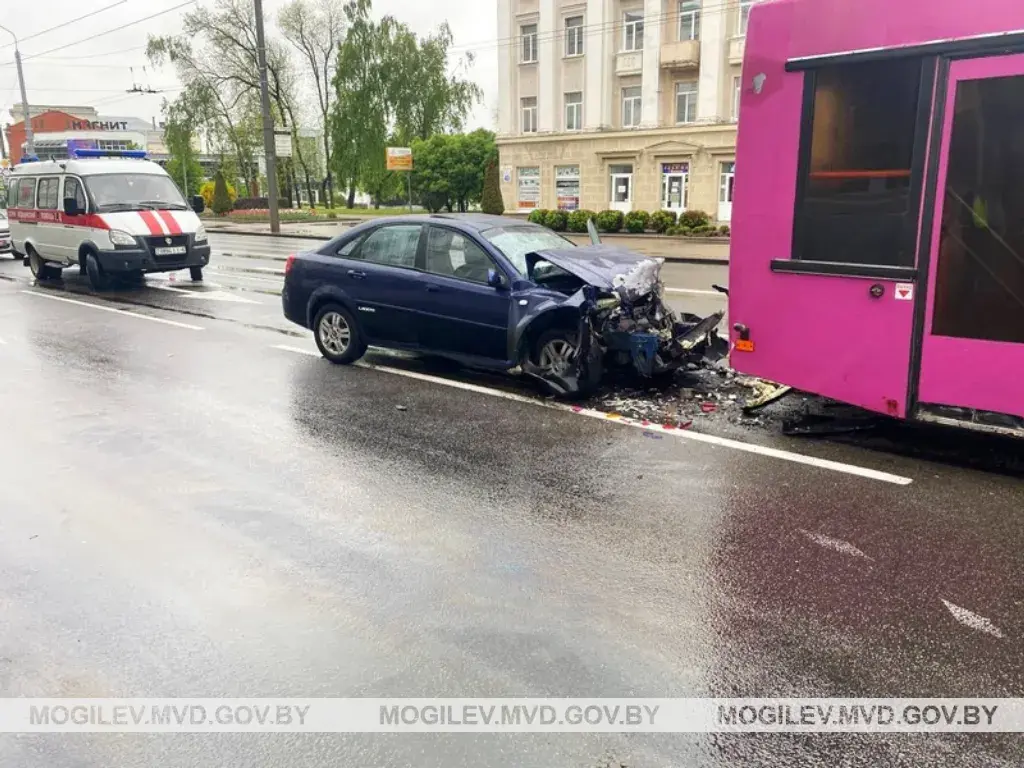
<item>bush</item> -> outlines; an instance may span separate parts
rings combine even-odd
[[[665,234],[668,229],[676,225],[677,218],[674,212],[664,210],[654,211],[650,218],[650,223],[651,227],[655,232]]]
[[[204,182],[201,187],[199,193],[203,198],[207,209],[213,210],[213,204],[216,184],[215,179]],[[230,183],[226,183],[229,200],[233,203],[237,198],[237,193],[234,187]]]
[[[679,226],[686,226],[693,228],[709,225],[710,221],[710,217],[706,212],[698,210],[682,212],[679,216],[678,221]]]
[[[230,195],[227,183],[222,172],[219,169],[215,175],[213,199],[211,207],[214,213],[219,216],[223,216],[230,212],[232,208],[233,199]]]
[[[719,235],[724,236],[730,236],[731,230],[729,225],[721,225],[718,229]]]
[[[242,210],[269,210],[269,198],[263,197],[245,197],[234,200],[233,210],[239,211]]]
[[[587,225],[590,220],[595,218],[596,214],[592,211],[583,209],[585,210],[576,210],[569,213],[567,219],[567,230],[574,233],[588,233]]]
[[[643,233],[646,229],[650,221],[650,216],[646,211],[639,210],[635,211],[631,211],[625,215],[624,220],[625,227],[628,232],[636,234]]]
[[[545,215],[544,225],[557,232],[562,232],[566,230],[568,219],[568,212],[560,210],[551,210]]]
[[[622,228],[624,221],[624,217],[621,211],[605,210],[597,214],[596,219],[596,224],[599,230],[603,232],[614,233],[619,232]]]
[[[528,219],[529,222],[546,226],[547,216],[549,211],[545,209],[535,209],[530,212]]]
[[[497,161],[493,159],[487,166],[485,170],[483,188],[481,200],[481,211],[486,214],[497,215],[502,215],[505,209],[500,189],[500,176]]]

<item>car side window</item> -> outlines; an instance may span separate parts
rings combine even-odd
[[[18,208],[34,209],[35,205],[36,180],[34,178],[20,179],[18,190]]]
[[[496,268],[492,260],[485,251],[463,234],[449,229],[438,227],[431,227],[428,232],[426,252],[426,271],[432,274],[463,279],[484,284],[488,283],[488,270]]]
[[[43,178],[39,180],[37,196],[37,208],[40,209],[52,210],[57,208],[58,189],[60,180],[54,176],[47,178]]]
[[[363,239],[362,237],[356,237],[343,244],[341,248],[336,251],[337,256],[349,258],[356,258],[359,257],[352,254],[356,250]]]
[[[357,257],[368,262],[397,267],[416,268],[416,256],[422,225],[416,224],[397,224],[382,227],[374,231],[363,240]]]
[[[64,198],[75,198],[79,210],[86,211],[86,201],[83,187],[77,178],[67,177],[64,182],[64,192],[60,202],[62,206]]]

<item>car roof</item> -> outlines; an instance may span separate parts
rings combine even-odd
[[[523,226],[534,227],[538,226],[523,219],[517,218],[475,213],[439,213],[429,215],[413,214],[375,218],[363,222],[358,228],[363,231],[368,228],[384,224],[405,223],[416,223],[420,224],[431,222],[453,226],[460,229],[480,232],[496,228],[514,226]]]
[[[56,161],[48,160],[17,164],[13,170],[13,176],[31,176],[52,175],[65,173],[82,176],[113,174],[130,174],[167,175],[163,168],[153,161],[137,159],[105,158],[80,158]]]

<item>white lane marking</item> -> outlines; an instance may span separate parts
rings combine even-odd
[[[986,633],[1000,639],[1004,638],[1004,635],[989,619],[976,614],[969,610],[956,605],[942,598],[943,603],[957,621],[966,626],[972,629]]]
[[[726,299],[726,295],[714,290],[693,289],[665,287],[663,291],[674,293],[714,296]]]
[[[215,301],[221,301],[233,303],[261,304],[261,302],[236,295],[222,290],[202,291],[178,288],[168,285],[163,285],[153,284],[151,287],[196,299]]]
[[[30,290],[23,290],[21,293],[51,300],[90,308],[98,310],[172,326],[185,329],[200,331],[205,329],[202,327],[165,319],[100,305],[93,303],[54,296]]]
[[[321,357],[321,355],[318,351],[287,345],[273,345],[272,349],[276,349],[301,354],[317,357]]]
[[[426,374],[366,363],[358,363],[362,367],[504,399],[577,414],[605,421],[609,421],[638,429],[754,454],[902,486],[911,485],[913,479],[858,466],[777,449],[687,430],[642,422],[621,417],[601,411],[540,400],[464,382],[447,379]],[[274,347],[286,351],[319,356],[316,352],[286,345],[278,345]]]
[[[856,557],[864,558],[874,563],[874,559],[867,555],[849,542],[827,536],[823,534],[815,533],[802,529],[798,529],[800,533],[813,542],[823,547],[832,549],[838,552]]]
[[[229,265],[218,265],[218,271],[225,272],[234,272],[243,274],[249,272],[271,274],[280,276],[284,276],[284,270],[276,268],[250,266],[244,267],[232,267]]]

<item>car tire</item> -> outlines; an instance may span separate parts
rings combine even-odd
[[[62,269],[47,264],[31,246],[26,247],[28,257],[30,270],[37,281],[42,281],[55,280],[60,278],[62,273]]]
[[[332,303],[320,308],[315,317],[313,324],[314,337],[321,354],[329,361],[336,364],[350,364],[362,357],[366,349],[359,327],[351,313],[341,305]]]
[[[561,328],[552,328],[541,333],[534,346],[532,362],[541,369],[550,364],[549,360],[552,352],[558,357],[574,354],[578,345],[578,335],[575,329]],[[603,368],[599,365],[591,365],[586,368],[587,377],[578,381],[579,388],[572,397],[587,397],[597,389],[603,375]]]
[[[109,287],[110,283],[110,277],[102,268],[95,253],[90,253],[85,254],[86,264],[86,271],[90,284],[94,290],[101,291]]]
[[[203,268],[200,266],[191,266],[190,269],[190,277],[193,282],[201,282],[203,279]]]

